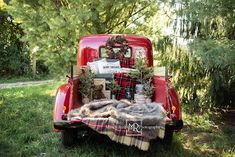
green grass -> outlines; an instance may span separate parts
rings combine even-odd
[[[53,132],[52,121],[52,115],[55,91],[60,83],[55,83],[51,85],[43,85],[34,87],[16,88],[0,90],[0,156],[4,157],[13,156],[44,156],[48,157],[52,156],[63,157],[70,156],[89,157],[98,156],[107,157],[111,156],[116,157],[116,156],[127,157],[131,156],[138,157],[155,157],[159,156],[163,157],[180,156],[192,157],[211,156],[234,156],[235,146],[235,130],[232,126],[220,123],[222,119],[220,114],[207,114],[190,116],[184,113],[185,127],[180,133],[176,133],[171,147],[164,146],[160,141],[152,141],[149,151],[145,152],[139,150],[134,147],[130,147],[116,143],[110,140],[105,136],[97,135],[89,136],[78,141],[77,145],[71,148],[64,148],[61,144],[60,133]]]

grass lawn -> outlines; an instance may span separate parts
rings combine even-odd
[[[235,128],[234,123],[228,124],[226,117],[223,117],[218,113],[189,116],[189,114],[184,114],[185,127],[181,132],[174,135],[174,139],[171,147],[164,146],[158,141],[153,141],[148,152],[141,151],[135,148],[115,143],[104,136],[91,136],[81,139],[73,148],[64,148],[61,144],[60,133],[53,132],[52,121],[52,116],[54,97],[57,88],[60,83],[58,82],[51,85],[45,85],[30,87],[7,89],[0,90],[0,157],[17,156],[54,156],[59,157],[72,156],[87,157],[100,156],[105,157],[116,156],[127,157],[131,156],[140,157],[157,157],[186,156],[190,157],[215,156],[235,156]]]

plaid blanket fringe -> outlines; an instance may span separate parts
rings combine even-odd
[[[115,132],[109,131],[105,131],[107,132],[103,132],[101,133],[107,135],[110,139],[116,142],[127,145],[128,146],[134,146],[144,151],[147,151],[149,148],[150,144],[148,140],[142,137],[140,138],[142,139],[137,138],[133,136],[119,136],[114,133]]]
[[[126,133],[126,126],[124,126],[118,125],[118,121],[112,118],[83,118],[82,121],[84,123],[94,130],[102,134],[106,135],[112,140],[116,142],[130,146],[134,146],[144,151],[147,151],[149,147],[150,143],[149,144],[150,140],[142,136],[127,136]]]

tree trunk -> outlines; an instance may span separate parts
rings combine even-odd
[[[32,68],[33,78],[37,77],[36,76],[36,57],[33,53],[32,58]]]

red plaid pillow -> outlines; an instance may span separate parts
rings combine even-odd
[[[130,94],[134,95],[135,88],[136,82],[136,81],[127,76],[125,73],[115,73],[114,76],[115,81],[119,84],[121,88],[116,94],[116,99],[120,100],[121,99],[125,99],[127,95],[126,90],[126,88],[130,88],[130,90],[132,93]]]
[[[130,58],[122,58],[120,61],[121,67],[126,68],[133,68],[134,64],[134,59]]]

